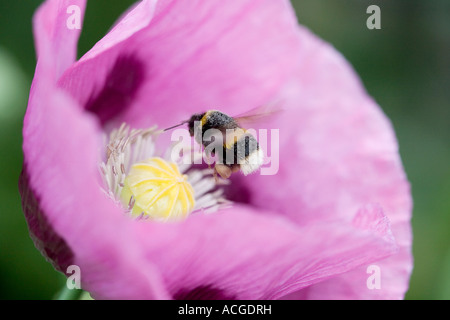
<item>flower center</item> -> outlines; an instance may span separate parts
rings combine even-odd
[[[133,216],[149,217],[155,220],[179,220],[184,218],[193,211],[195,204],[194,191],[191,185],[187,180],[187,176],[180,173],[178,166],[174,163],[169,163],[158,157],[154,157],[144,161],[133,164],[128,175],[126,176],[121,194],[121,200],[124,205],[129,207]]]
[[[228,206],[232,203],[223,197],[223,189],[217,186],[211,169],[196,169],[187,164],[175,162],[168,157],[162,157],[161,153],[156,151],[155,143],[157,138],[162,132],[155,127],[144,129],[131,129],[128,125],[124,124],[111,132],[109,139],[105,137],[106,146],[104,159],[99,165],[100,172],[103,182],[102,189],[108,197],[124,210],[124,213],[139,220],[144,219],[163,221],[175,221],[184,219],[192,213],[201,213],[206,214],[214,212],[221,208]],[[188,148],[182,152],[190,157],[192,151]],[[172,154],[172,147],[168,147],[165,153]]]

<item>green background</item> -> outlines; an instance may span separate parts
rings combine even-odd
[[[368,91],[376,100],[393,123],[399,141],[400,151],[406,172],[411,182],[414,201],[413,224],[414,243],[413,248],[415,264],[407,299],[450,299],[450,199],[450,104],[450,0],[293,0],[301,24],[305,25],[322,38],[334,45],[356,69]],[[21,135],[22,122],[36,62],[32,34],[31,17],[41,1],[1,1],[0,6],[0,146],[1,154],[0,181],[0,299],[50,299],[65,284],[65,278],[53,270],[32,244],[21,209],[17,183],[22,164]],[[85,52],[106,33],[112,23],[133,1],[91,0],[88,5],[79,46],[80,55]],[[367,7],[374,4],[381,8],[381,30],[370,30],[366,28]]]

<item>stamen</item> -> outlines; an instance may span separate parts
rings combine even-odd
[[[135,200],[134,196],[131,196],[128,204],[128,210],[132,210],[134,206],[135,202]]]

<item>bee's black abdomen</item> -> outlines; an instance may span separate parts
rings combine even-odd
[[[229,148],[223,147],[223,160],[222,158],[223,163],[229,166],[238,165],[244,162],[246,158],[250,155],[255,152],[259,149],[259,145],[256,139],[253,135],[249,134],[245,134],[240,137],[236,143],[234,143],[233,147]]]

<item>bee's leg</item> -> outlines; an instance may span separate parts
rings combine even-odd
[[[232,172],[232,170],[229,166],[222,164],[216,164],[214,169],[215,169],[214,171],[218,173],[223,179],[227,179],[231,176]]]
[[[206,160],[206,164],[207,163],[209,169],[211,169],[211,165],[212,163],[210,157],[210,155],[209,154],[205,152],[207,162]]]
[[[206,164],[207,163],[209,169],[211,169],[211,164],[212,164],[209,154],[205,152],[207,162],[206,160]],[[215,180],[216,184],[217,184],[219,180],[218,181],[217,172],[215,168],[214,168],[213,172],[213,176]]]
[[[240,169],[240,165],[235,165],[231,168],[232,172],[233,173],[238,172]]]
[[[213,171],[213,176],[216,184],[220,183],[219,182],[219,180],[216,169],[215,167]]]

